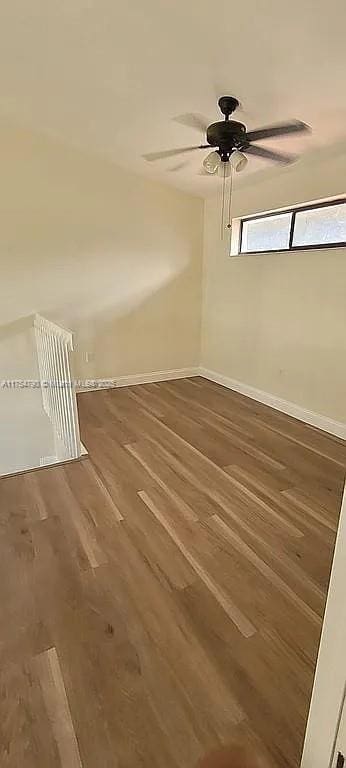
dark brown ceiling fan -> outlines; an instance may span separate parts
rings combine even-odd
[[[311,129],[304,122],[297,120],[292,120],[285,123],[275,124],[255,130],[248,131],[243,123],[230,119],[230,115],[238,108],[240,102],[233,96],[222,96],[218,101],[219,108],[224,116],[224,120],[209,124],[198,115],[187,115],[177,120],[183,124],[201,130],[206,134],[206,143],[199,145],[148,153],[142,156],[149,162],[185,154],[200,149],[204,150],[212,148],[213,152],[205,159],[203,164],[206,171],[212,174],[217,172],[222,167],[226,172],[226,166],[236,152],[238,163],[234,168],[239,171],[246,163],[246,158],[241,162],[242,153],[246,155],[259,157],[282,164],[288,164],[297,159],[295,155],[282,153],[256,145],[255,142],[265,140],[269,138],[307,132]]]

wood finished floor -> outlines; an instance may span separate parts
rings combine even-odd
[[[346,450],[342,442],[246,398],[198,378],[79,395],[82,438],[89,451],[88,460],[0,480],[0,763],[3,768],[190,768],[208,748],[240,736],[265,749],[275,766],[298,766],[301,751],[345,472]]]

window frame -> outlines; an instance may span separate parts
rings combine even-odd
[[[240,220],[238,246],[238,255],[257,255],[269,253],[288,253],[292,251],[303,251],[346,247],[346,241],[330,243],[307,244],[299,245],[293,245],[294,230],[296,214],[302,211],[310,211],[321,208],[325,208],[341,204],[346,205],[346,197],[342,197],[318,202],[280,209],[273,210],[265,213],[241,217]],[[241,251],[243,231],[243,223],[257,220],[279,215],[279,214],[290,213],[291,217],[289,239],[289,243],[287,248],[246,251]]]

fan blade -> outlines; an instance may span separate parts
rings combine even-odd
[[[247,132],[246,137],[249,142],[251,142],[273,137],[285,135],[293,133],[301,133],[311,131],[310,127],[306,124],[298,120],[293,120],[287,123],[276,124],[258,129],[256,130]]]
[[[251,145],[243,150],[241,150],[247,154],[278,162],[285,165],[293,162],[297,159],[296,155],[285,154],[266,149],[262,147],[252,146]]]
[[[197,149],[201,149],[210,148],[210,144],[205,144],[207,145],[192,146],[176,149],[168,150],[157,152],[150,153],[143,155],[143,158],[150,162],[157,160],[175,156],[181,154],[196,150]]]
[[[195,113],[186,113],[173,118],[174,121],[184,126],[193,128],[205,134],[209,125],[209,121],[202,115]]]

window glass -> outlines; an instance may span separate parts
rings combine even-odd
[[[346,242],[346,206],[343,202],[339,204],[307,210],[297,211],[295,219],[293,246],[313,245],[333,243]]]
[[[282,214],[267,216],[260,218],[248,220],[243,220],[242,229],[241,252],[253,252],[279,250],[288,248],[289,244],[290,229],[292,212],[282,213]]]

